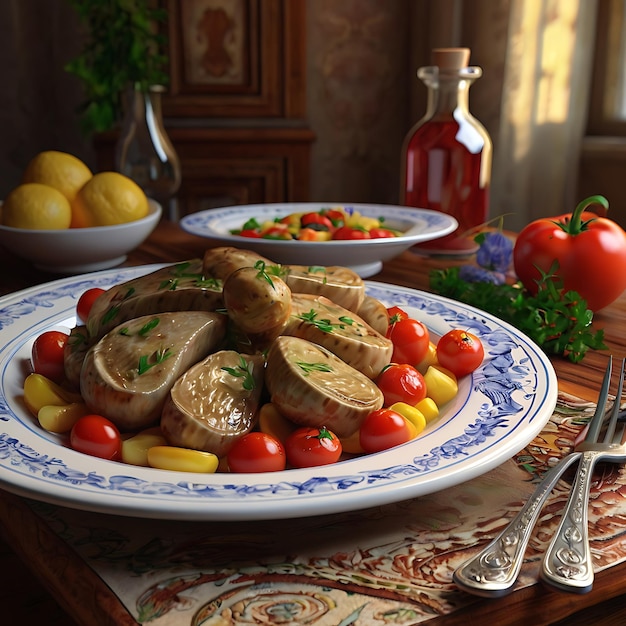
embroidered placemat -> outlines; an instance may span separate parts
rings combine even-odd
[[[103,579],[138,622],[159,626],[223,626],[227,624],[354,625],[418,624],[452,612],[477,600],[452,584],[452,572],[499,531],[517,513],[543,473],[571,449],[573,442],[595,406],[561,393],[555,412],[543,430],[524,450],[495,470],[445,491],[391,505],[345,514],[279,521],[213,523],[157,521],[107,516],[36,503],[32,507],[67,544]],[[591,498],[589,534],[597,571],[621,562],[626,558],[626,477],[618,466],[599,467]],[[526,554],[517,588],[536,584],[541,557],[558,523],[571,483],[563,479],[548,500]]]

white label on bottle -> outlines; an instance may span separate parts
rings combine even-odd
[[[444,169],[446,157],[446,150],[440,149],[431,149],[428,153],[428,199],[429,203],[440,203],[442,196],[442,189],[444,177]]]

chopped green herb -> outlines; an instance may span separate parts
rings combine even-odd
[[[316,363],[298,362],[294,363],[303,370],[304,376],[308,376],[310,373],[315,371],[320,372],[329,372],[334,371],[330,365],[323,363]]]
[[[240,355],[239,360],[239,364],[234,368],[225,366],[220,368],[235,377],[243,377],[242,387],[249,392],[256,387],[254,378],[250,369],[250,363],[247,361]]]
[[[264,280],[270,284],[274,289],[275,287],[274,283],[268,272],[266,271],[266,265],[264,261],[258,260],[254,265],[254,269],[258,270],[256,277],[257,278]],[[267,266],[268,267],[274,267],[272,266]]]
[[[138,333],[140,336],[144,336],[148,334],[152,330],[160,323],[160,319],[157,317],[153,318],[139,329]]]
[[[531,338],[549,355],[567,356],[573,363],[581,361],[588,349],[606,350],[603,330],[594,331],[592,327],[593,312],[587,308],[587,302],[575,291],[563,292],[562,286],[552,274],[545,274],[538,283],[538,292],[534,296],[525,291],[521,283],[497,285],[485,282],[468,282],[460,278],[458,268],[449,268],[444,270],[433,270],[430,275],[430,287],[437,293],[471,305],[488,312],[511,324]]]
[[[116,318],[119,313],[120,309],[120,305],[115,305],[110,307],[107,312],[103,316],[101,322],[102,325],[105,325]]]
[[[162,349],[158,350],[152,355],[143,355],[140,357],[137,370],[140,376],[148,371],[153,367],[161,363],[172,355],[172,352],[169,348],[164,350]],[[154,358],[151,362],[150,358],[151,356]]]

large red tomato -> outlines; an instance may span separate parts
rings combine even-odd
[[[606,211],[609,203],[601,196],[593,196],[580,203],[572,214],[540,219],[532,222],[519,233],[514,248],[514,265],[516,273],[525,288],[533,294],[537,292],[537,282],[544,273],[551,273],[557,261],[556,275],[562,280],[564,289],[578,292],[587,302],[589,309],[596,311],[606,306],[619,297],[626,288],[626,232],[612,220],[585,210],[591,205],[598,204]]]

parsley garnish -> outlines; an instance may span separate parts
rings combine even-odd
[[[235,368],[223,366],[221,369],[238,378],[243,377],[242,388],[248,391],[250,391],[256,387],[254,378],[250,369],[250,363],[248,362],[240,355],[239,359],[239,363]]]
[[[294,363],[303,370],[304,376],[308,376],[312,372],[329,372],[334,371],[330,365],[323,363],[316,363],[298,362]]]
[[[318,319],[317,314],[313,308],[309,311],[296,316],[297,319],[310,323],[322,331],[329,333],[338,328],[345,328],[345,325],[351,325],[354,323],[354,319],[344,316],[340,317],[339,319],[341,323],[333,323],[328,319],[324,318],[322,319]]]
[[[140,375],[144,374],[156,365],[161,363],[172,355],[172,352],[169,348],[164,350],[162,349],[158,350],[151,355],[142,355],[139,359],[137,370]],[[152,363],[150,360],[151,356],[153,359]]]
[[[548,355],[566,356],[573,362],[581,361],[588,349],[606,350],[603,330],[594,331],[591,326],[593,315],[586,302],[576,291],[563,292],[561,283],[556,280],[553,274],[545,274],[538,283],[538,291],[535,296],[524,290],[521,283],[499,285],[486,282],[467,282],[459,277],[459,267],[442,270],[433,270],[430,275],[430,287],[437,293],[471,305],[488,312],[511,324],[534,340]]]

